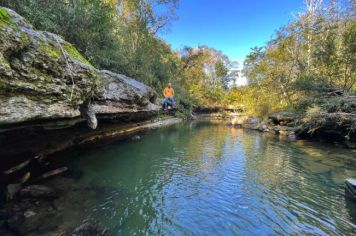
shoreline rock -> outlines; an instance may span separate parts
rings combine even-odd
[[[1,105],[0,110],[0,131],[6,132],[8,127],[13,129],[19,126],[24,127],[32,126],[45,127],[49,122],[52,129],[60,129],[72,126],[87,119],[88,126],[93,129],[97,128],[101,119],[114,121],[147,120],[158,114],[161,106],[155,103],[157,96],[153,90],[142,83],[128,77],[105,70],[100,71],[95,68],[70,44],[57,35],[46,32],[36,30],[22,17],[10,9],[0,8],[5,12],[10,23],[6,22],[0,26],[0,101]]]
[[[30,168],[38,162],[43,161],[45,157],[68,148],[108,138],[113,138],[144,129],[159,113],[161,106],[156,100],[157,96],[153,89],[140,82],[126,76],[103,70],[97,70],[69,43],[59,36],[48,32],[35,30],[24,18],[10,9],[0,7],[5,16],[0,19],[0,66],[0,147],[2,151],[0,157],[2,164],[0,168],[0,183],[16,178],[17,173],[23,169]]]
[[[98,74],[95,68],[90,65],[77,51],[73,46],[58,36],[47,32],[38,31],[34,30],[32,26],[27,23],[25,19],[10,9],[2,8],[7,15],[12,24],[1,24],[0,29],[0,82],[1,86],[0,95],[0,101],[2,105],[0,108],[0,125],[13,124],[36,120],[44,120],[80,117],[79,107],[94,94],[99,93],[101,88]]]
[[[278,135],[287,137],[289,141],[304,140],[317,140],[325,142],[333,143],[338,142],[343,144],[347,148],[352,149],[356,149],[356,141],[354,132],[349,132],[350,137],[346,137],[335,127],[330,130],[322,128],[313,133],[310,133],[307,128],[300,115],[289,112],[279,112],[268,115],[269,119],[267,123],[261,119],[257,117],[253,117],[247,116],[240,114],[236,114],[229,116],[221,114],[217,115],[215,112],[213,118],[215,119],[217,117],[221,120],[225,120],[228,127],[242,128],[260,131],[261,132],[269,132]],[[212,117],[204,113],[203,119],[208,119]]]

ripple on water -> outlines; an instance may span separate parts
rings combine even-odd
[[[150,132],[142,136],[141,142],[123,143],[109,146],[99,151],[89,150],[73,160],[70,167],[83,173],[82,177],[72,185],[80,192],[85,188],[91,190],[88,196],[91,211],[84,213],[79,210],[85,205],[78,199],[83,197],[84,193],[72,195],[75,199],[67,201],[66,208],[78,204],[64,214],[63,220],[71,219],[75,215],[78,219],[91,217],[105,225],[115,234],[120,235],[252,235],[305,235],[352,235],[356,230],[356,204],[346,200],[343,194],[343,180],[348,177],[356,177],[356,156],[350,157],[350,153],[346,150],[309,143],[293,143],[281,141],[274,137],[268,137],[258,133],[229,128],[219,125],[194,124],[190,126],[180,125]]]

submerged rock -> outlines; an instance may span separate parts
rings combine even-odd
[[[26,198],[20,197],[5,204],[0,210],[0,220],[5,222],[3,228],[15,233],[15,235],[27,235],[38,230],[39,228],[44,226],[47,220],[54,216],[57,212],[53,207],[53,202],[47,199],[43,198]]]
[[[269,132],[269,129],[267,125],[263,123],[261,123],[258,128],[259,131],[264,132]]]
[[[252,125],[256,124],[260,124],[262,121],[262,119],[260,118],[254,117],[250,117],[252,118],[248,118],[247,123]]]
[[[288,136],[288,140],[292,142],[297,141],[297,134],[296,136],[295,131],[294,133],[293,131],[289,133]]]
[[[231,124],[232,125],[237,127],[241,127],[244,124],[248,122],[246,121],[250,118],[248,116],[240,115],[238,116],[232,117],[230,122]]]
[[[21,189],[23,184],[29,180],[31,176],[31,174],[30,172],[26,172],[21,178],[18,183],[10,184],[7,185],[5,195],[7,200],[12,200],[18,193]]]
[[[43,185],[31,185],[21,189],[20,194],[20,196],[25,197],[39,198],[40,197],[51,198],[56,197],[56,193],[55,190]]]
[[[29,218],[34,216],[38,214],[30,210],[26,211],[24,214],[25,218]]]
[[[347,140],[346,142],[345,140],[345,143],[346,147],[352,149],[356,149],[356,141],[352,142],[351,142]]]
[[[47,210],[39,211],[41,212],[36,212],[32,210],[27,210],[21,214],[20,212],[15,213],[14,215],[7,220],[7,224],[8,228],[12,230],[21,235],[27,235],[27,234],[36,230],[44,224],[44,220],[49,217],[53,217],[54,212],[51,212]]]
[[[6,190],[6,199],[8,200],[12,200],[17,194],[21,189],[22,188],[22,184],[21,183],[17,183],[15,184],[11,184],[7,185]]]
[[[45,179],[50,178],[50,177],[58,175],[63,173],[67,171],[69,169],[66,167],[62,167],[51,171],[49,171],[43,174],[38,178],[42,180]]]
[[[101,229],[100,228],[97,224],[88,222],[86,222],[75,229],[70,235],[73,236],[109,236],[110,234],[104,229],[105,230]]]
[[[28,165],[30,163],[31,159],[29,159],[25,161],[7,170],[3,172],[4,174],[8,175],[18,171],[22,169]]]
[[[246,121],[242,126],[243,128],[255,130],[260,130],[262,119],[255,117],[251,117],[246,120]]]
[[[138,135],[134,135],[131,139],[131,140],[136,141],[141,139],[142,138]]]

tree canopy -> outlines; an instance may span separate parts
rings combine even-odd
[[[338,5],[336,0],[325,4],[319,0],[306,0],[306,12],[299,14],[295,21],[279,29],[265,47],[253,48],[244,63],[244,75],[248,78],[250,91],[252,92],[255,112],[260,113],[261,107],[267,107],[267,112],[278,109],[297,109],[301,111],[324,102],[322,97],[329,92],[337,90],[347,93],[354,93],[356,88],[356,49],[355,44],[356,34],[355,1],[341,1]],[[262,98],[265,102],[258,101]],[[335,6],[342,6],[341,9]]]
[[[24,16],[38,29],[60,34],[68,41],[75,45],[82,54],[97,68],[110,70],[130,76],[151,86],[159,93],[167,82],[173,82],[177,92],[178,104],[192,104],[211,106],[228,106],[243,107],[248,113],[262,115],[281,109],[298,109],[303,111],[321,102],[323,95],[336,89],[348,93],[355,93],[356,87],[356,19],[356,0],[332,0],[325,3],[321,0],[305,0],[306,10],[298,15],[294,21],[280,28],[265,46],[252,48],[244,63],[244,68],[242,72],[237,69],[236,62],[231,62],[229,58],[220,51],[204,45],[194,48],[187,46],[178,51],[173,50],[169,44],[159,38],[158,32],[163,32],[169,28],[171,22],[177,19],[176,11],[180,0],[11,0],[0,0],[0,4],[13,9]],[[248,79],[248,86],[235,87],[237,77],[242,74]]]

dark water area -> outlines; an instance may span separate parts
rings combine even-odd
[[[87,219],[94,220],[115,235],[302,235],[356,235],[356,204],[344,197],[344,180],[351,177],[356,178],[356,153],[345,149],[309,142],[289,142],[270,135],[246,130],[225,127],[224,125],[204,123],[189,123],[151,131],[142,135],[141,140],[113,143],[66,154],[66,158],[71,160],[68,166],[72,173],[77,173],[73,179],[57,178],[51,180],[51,185],[67,189],[67,197],[57,204],[62,214],[49,220],[54,225],[70,228]],[[41,235],[40,231],[33,235]]]

